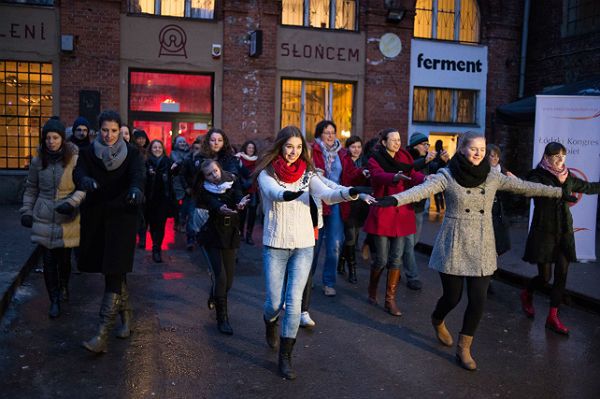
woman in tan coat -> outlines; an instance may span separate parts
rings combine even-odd
[[[44,279],[51,302],[49,316],[54,319],[60,315],[60,300],[68,301],[68,284],[70,272],[71,248],[79,246],[79,218],[78,207],[85,196],[84,191],[76,191],[72,176],[77,159],[78,148],[73,144],[65,141],[65,126],[58,120],[53,117],[44,124],[38,155],[32,159],[26,184],[21,211],[21,224],[32,229],[31,241],[42,246],[43,250]]]

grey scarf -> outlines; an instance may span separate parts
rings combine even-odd
[[[320,146],[324,156],[326,177],[330,176],[333,164],[338,153],[341,148],[341,142],[336,138],[332,147],[328,147],[321,139],[317,138],[315,140]]]
[[[101,159],[105,167],[108,171],[112,171],[120,167],[126,158],[127,156],[127,145],[121,135],[119,137],[116,143],[111,146],[106,145],[102,138],[101,134],[99,134],[93,144],[94,152],[97,158]]]

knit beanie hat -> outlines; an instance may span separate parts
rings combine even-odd
[[[81,116],[79,116],[74,122],[72,126],[73,126],[73,130],[82,125],[88,128],[88,132],[91,129],[90,124],[90,123],[85,117]]]
[[[58,133],[62,138],[64,142],[65,138],[65,126],[62,124],[57,116],[53,116],[45,123],[42,129],[42,141],[45,140],[48,133],[53,132]]]
[[[414,132],[411,136],[409,140],[409,147],[413,147],[421,143],[426,142],[428,141],[428,137],[422,133],[418,132]]]
[[[177,136],[176,140],[175,138],[175,143],[176,145],[180,143],[181,142],[187,143],[185,137],[184,137],[180,135],[181,136]]]

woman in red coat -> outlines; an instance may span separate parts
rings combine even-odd
[[[338,274],[345,274],[345,264],[347,261],[348,267],[348,281],[353,284],[357,284],[356,269],[356,259],[355,254],[359,231],[364,224],[369,211],[369,206],[364,201],[355,201],[351,203],[340,203],[340,209],[342,218],[344,225],[344,242],[342,252],[339,258],[338,265]],[[352,136],[346,140],[345,145],[347,152],[341,157],[342,167],[341,185],[346,186],[365,186],[369,185],[368,177],[370,176],[365,159],[362,153],[362,140],[357,136]]]
[[[400,316],[401,312],[397,306],[395,299],[398,283],[400,279],[400,269],[405,242],[409,242],[403,238],[416,233],[416,225],[414,212],[411,205],[392,208],[371,207],[364,228],[365,232],[373,235],[376,252],[374,263],[372,264],[368,292],[370,303],[377,304],[377,286],[384,268],[388,267],[385,303],[385,309],[394,316]],[[379,132],[380,139],[379,146],[374,152],[368,163],[375,198],[401,192],[413,186],[422,183],[425,176],[413,169],[413,159],[407,151],[402,149],[400,135],[397,129],[387,128]]]

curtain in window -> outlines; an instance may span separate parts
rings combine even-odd
[[[309,8],[310,25],[311,27],[324,28],[329,28],[329,10],[330,0],[310,0],[310,10]]]
[[[479,23],[480,19],[479,10],[476,0],[461,0],[460,18],[459,41],[475,43],[479,42],[479,38],[480,28]]]
[[[182,17],[184,16],[185,6],[185,0],[161,0],[161,15],[169,16]]]
[[[427,38],[432,38],[432,0],[417,0],[416,5],[416,12],[414,24],[414,37]]]
[[[327,82],[312,81],[305,81],[305,100],[304,104],[305,122],[305,138],[310,141],[313,140],[315,128],[317,123],[325,118],[329,117],[329,112],[328,101],[329,103],[328,86],[329,86]]]
[[[302,106],[301,102],[302,100],[301,96],[302,92],[302,81],[298,80],[283,80],[282,83],[281,110],[281,126],[282,128],[289,125],[293,125],[299,128],[301,127],[301,110]]]
[[[452,89],[433,89],[434,97],[434,107],[433,120],[436,122],[452,122]]]
[[[356,0],[336,0],[335,28],[338,29],[355,30],[356,12]]]
[[[413,121],[428,121],[428,89],[415,87],[413,93]]]
[[[455,40],[455,33],[454,35],[455,27],[455,0],[438,0],[437,25],[437,33],[436,38],[442,40]]]
[[[332,120],[336,123],[337,127],[338,138],[346,138],[350,136],[352,128],[353,91],[353,85],[346,83],[333,83],[332,114]],[[343,137],[341,132],[347,132],[347,136]]]
[[[209,19],[213,19],[214,15],[215,0],[190,0],[190,10],[188,14],[192,18]]]
[[[476,92],[468,90],[457,90],[457,123],[475,123],[475,114]]]
[[[282,25],[290,25],[303,26],[304,6],[304,0],[282,0]]]
[[[133,13],[142,13],[155,14],[155,0],[130,0],[129,5],[129,11]]]

